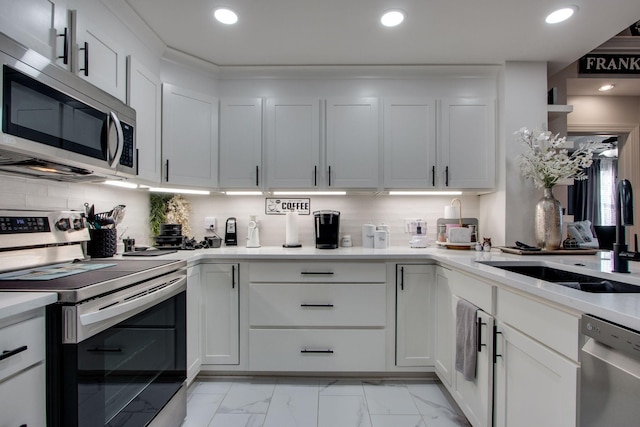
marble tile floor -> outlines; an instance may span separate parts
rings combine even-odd
[[[470,425],[439,381],[429,379],[419,380],[368,380],[271,377],[267,378],[219,379],[199,378],[188,388],[187,417],[181,427],[457,427]]]

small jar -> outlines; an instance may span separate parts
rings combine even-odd
[[[344,234],[341,240],[341,246],[344,247],[352,247],[352,240],[351,235],[348,234]]]
[[[446,242],[447,238],[446,231],[446,225],[442,224],[443,225],[438,225],[438,231],[437,240],[440,242]]]

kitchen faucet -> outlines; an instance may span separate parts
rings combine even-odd
[[[630,181],[625,179],[618,182],[616,194],[616,242],[614,246],[613,272],[626,273],[630,273],[628,261],[633,260],[635,261],[640,260],[640,255],[636,252],[629,252],[625,240],[625,226],[629,225],[633,225],[633,198],[632,187]]]

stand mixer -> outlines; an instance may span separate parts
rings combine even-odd
[[[406,228],[405,232],[411,235],[411,238],[408,245],[412,248],[424,248],[428,247],[427,232],[427,224],[426,220],[418,219],[412,219],[410,220],[406,220]]]

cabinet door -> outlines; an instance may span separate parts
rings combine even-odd
[[[498,322],[498,336],[495,350],[497,355],[495,366],[495,427],[501,427],[555,427],[571,427],[577,425],[578,365],[508,326]]]
[[[390,189],[433,188],[436,184],[436,123],[435,100],[428,98],[391,98],[384,101],[384,135],[383,139],[384,155],[384,187]]]
[[[435,267],[435,278],[436,284],[434,309],[435,313],[435,339],[434,360],[436,373],[441,380],[450,386],[452,385],[453,371],[455,328],[455,314],[451,289],[449,282],[449,277],[450,271],[441,267]]]
[[[42,427],[46,426],[45,382],[45,366],[43,362],[36,365],[13,376],[9,377],[6,381],[0,382],[0,425],[10,427],[16,426]]]
[[[136,137],[138,177],[154,183],[159,183],[161,179],[161,82],[159,78],[136,60],[129,55],[127,65],[127,74],[128,78],[127,91],[127,103],[136,110]]]
[[[110,37],[108,32],[103,30],[84,14],[74,11],[71,16],[74,21],[75,35],[74,51],[75,55],[75,71],[78,75],[97,87],[124,101],[126,100],[126,57],[123,46],[119,45]]]
[[[162,136],[163,172],[162,182],[174,184],[207,187],[217,187],[218,133],[218,104],[217,99],[209,95],[181,88],[173,85],[163,84]]]
[[[268,99],[266,107],[267,183],[269,189],[289,189],[302,188],[311,189],[322,185],[320,173],[320,100],[313,98],[286,98],[282,99]]]
[[[442,101],[441,105],[440,142],[440,165],[438,176],[441,183],[440,187],[468,189],[476,188],[481,189],[492,189],[495,185],[495,161],[496,155],[495,132],[495,101],[490,99],[450,99]]]
[[[203,364],[222,364],[235,365],[239,364],[239,264],[201,264],[202,297],[203,303],[203,323],[202,327],[203,339]]]
[[[455,371],[453,392],[464,414],[474,427],[492,427],[493,397],[493,337],[494,317],[478,309],[477,316],[479,337],[478,342],[476,369],[476,378],[472,381],[466,380],[461,372]],[[453,307],[457,306],[458,297],[453,295]],[[455,326],[455,316],[453,322]]]
[[[190,384],[195,378],[199,372],[202,360],[201,330],[202,318],[202,296],[201,273],[201,266],[188,267],[187,276],[187,382]]]
[[[68,24],[68,14],[65,0],[1,0],[0,5],[1,11],[0,15],[0,27],[4,33],[49,59],[54,63],[66,69],[70,69],[70,63],[71,33]],[[66,59],[65,56],[65,45],[66,47]]]
[[[374,98],[336,98],[327,100],[326,113],[326,155],[327,161],[326,170],[327,186],[333,188],[364,188],[373,189],[378,187],[380,172],[380,154],[378,100]]]
[[[428,265],[396,265],[396,366],[434,366],[433,355],[435,326],[434,305],[434,266]]]
[[[262,98],[244,98],[242,99],[221,99],[220,104],[220,129],[219,180],[220,188],[234,188],[255,189],[260,187],[262,183]]]

